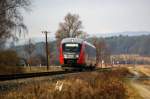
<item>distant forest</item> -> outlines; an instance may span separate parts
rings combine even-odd
[[[150,35],[133,36],[125,36],[119,35],[121,36],[115,36],[103,38],[98,38],[99,40],[103,40],[106,44],[107,47],[112,55],[127,54],[137,54],[143,56],[150,56]],[[53,42],[49,42],[49,54],[51,63],[58,64],[60,63],[58,61],[59,51],[56,46],[56,41],[51,41]],[[32,59],[39,58],[43,57],[43,64],[46,62],[44,60],[45,56],[45,42],[40,42],[35,44],[34,52],[32,54],[34,58]],[[23,44],[22,46],[18,46],[13,48],[14,49],[17,51],[18,55],[24,59],[28,58],[27,57],[27,55],[24,49],[24,48]],[[87,40],[92,43],[92,38],[88,38]]]
[[[125,36],[119,35],[121,36],[115,36],[103,38],[98,38],[104,40],[107,46],[111,53],[112,54],[114,55],[119,54],[137,54],[145,56],[150,56],[150,35],[133,36]],[[45,51],[44,47],[45,49],[44,45],[45,46],[44,42],[40,42],[35,44],[35,49],[34,53],[43,55],[44,53],[45,55]],[[51,54],[55,53],[56,56],[56,41],[51,41],[53,42],[49,42],[49,46]],[[18,46],[14,48],[16,49],[15,50],[20,53],[22,53],[24,47],[22,46]],[[89,38],[88,41],[90,42],[92,38]]]
[[[107,45],[111,52],[111,54],[138,54],[144,56],[150,56],[150,35],[133,36],[125,36],[119,35],[121,36],[116,36],[104,38],[105,41]]]

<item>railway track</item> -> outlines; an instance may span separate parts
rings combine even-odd
[[[34,73],[28,73],[14,74],[4,75],[0,75],[0,81],[5,81],[14,80],[28,78],[38,77],[51,76],[65,74],[73,73],[77,72],[75,73],[80,72],[87,72],[85,71],[54,71],[50,72],[40,72],[36,73],[38,72]],[[115,68],[99,68],[98,70],[98,68],[92,71],[94,71],[104,72],[105,71],[110,71]],[[146,77],[141,77],[138,79],[145,79],[150,80],[150,77],[148,77],[144,76]],[[124,78],[128,79],[132,79],[137,77],[134,76],[131,76],[127,77]]]
[[[27,78],[38,77],[49,76],[58,75],[71,73],[80,72],[86,72],[86,70],[84,71],[60,71],[46,72],[40,72],[36,73],[38,72],[34,73],[25,73],[15,74],[11,74],[7,75],[9,74],[5,75],[0,75],[0,81],[6,81],[11,80],[22,79]],[[112,69],[109,68],[106,68],[102,69],[96,69],[93,71],[108,71]]]
[[[48,72],[32,73],[17,74],[9,75],[0,75],[0,92],[3,92],[8,91],[14,89],[20,88],[20,86],[22,86],[26,85],[30,83],[30,84],[36,82],[54,81],[57,80],[62,79],[67,76],[71,74],[81,73],[81,71],[79,72],[80,71],[57,71],[53,72]],[[100,69],[96,69],[92,71],[103,72],[108,72],[112,70],[114,68],[102,68]],[[148,77],[142,77],[137,79],[141,80],[150,80],[150,78]],[[125,77],[125,79],[136,79],[136,77],[134,76],[130,76],[132,77]],[[41,77],[40,79],[38,78],[36,80],[36,77]],[[35,77],[35,79],[33,79],[31,78]],[[87,71],[82,71],[83,72],[87,72]],[[19,81],[17,80],[18,78],[19,80]],[[90,72],[89,70],[88,73],[89,72]],[[28,79],[25,79],[26,78]]]
[[[36,77],[49,76],[57,75],[70,73],[74,73],[74,71],[55,71],[51,72],[44,72],[32,73],[28,73],[16,74],[2,75],[0,75],[0,81],[4,81],[13,80],[20,79],[29,78]]]
[[[72,75],[83,72],[90,72],[97,71],[101,72],[105,71],[109,71],[111,69],[96,69],[92,71],[88,70],[80,71],[62,71],[52,72],[48,72],[32,73],[17,74],[9,75],[0,75],[0,92],[5,92],[7,91],[19,89],[21,86],[25,86],[29,84],[33,84],[32,83],[34,84],[36,81],[36,83],[49,82],[56,81],[64,78],[65,77],[66,77],[71,74]],[[37,78],[40,77],[42,78]],[[35,79],[32,79],[33,78]]]

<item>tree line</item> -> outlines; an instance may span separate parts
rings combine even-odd
[[[149,44],[150,40],[150,35],[133,36],[127,36],[119,35],[121,36],[117,36],[109,37],[105,38],[105,42],[108,44],[109,49],[111,49],[111,53],[114,54],[137,54],[143,56],[150,56],[150,48]]]

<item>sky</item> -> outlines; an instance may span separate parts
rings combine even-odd
[[[87,32],[90,35],[98,35],[102,33],[125,32],[123,31],[150,31],[150,0],[31,0],[32,2],[31,11],[29,12],[25,12],[23,13],[24,19],[24,21],[28,28],[29,33],[28,34],[29,37],[42,37],[45,35],[40,32],[46,30],[51,32],[48,36],[52,37],[52,38],[56,37],[54,35],[57,30],[59,26],[59,23],[64,21],[64,17],[68,14],[67,13],[77,14],[79,15],[82,22],[83,27],[83,31]]]

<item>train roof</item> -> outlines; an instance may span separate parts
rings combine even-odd
[[[78,38],[65,38],[61,41],[62,45],[63,43],[67,43],[70,42],[68,43],[73,42],[80,43],[80,44],[84,42],[85,44],[94,48],[95,48],[95,46],[82,39]]]
[[[62,45],[63,43],[74,42],[79,43],[83,43],[84,40],[79,38],[65,38],[61,41]]]
[[[86,44],[94,48],[97,48],[95,46],[90,43],[86,41],[85,42]]]

